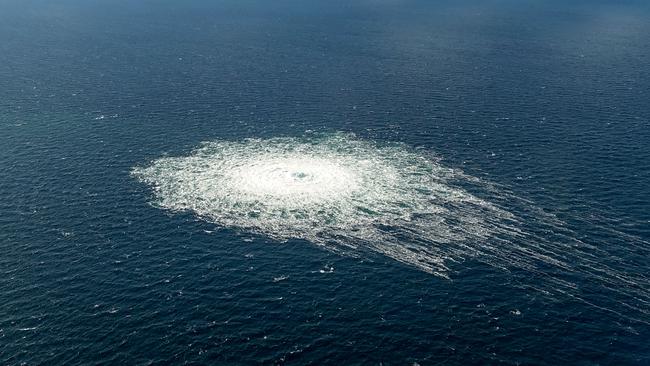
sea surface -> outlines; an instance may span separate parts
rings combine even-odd
[[[188,364],[387,365],[650,365],[650,1],[626,1],[240,0],[91,0],[0,0],[0,365]]]

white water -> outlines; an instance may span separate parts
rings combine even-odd
[[[377,144],[346,133],[298,138],[281,138],[207,142],[187,156],[160,158],[147,167],[133,169],[134,176],[153,187],[158,207],[174,211],[190,211],[204,219],[218,225],[264,235],[279,240],[302,239],[344,255],[360,256],[373,251],[438,276],[449,277],[448,262],[474,258],[498,268],[524,270],[543,278],[546,283],[534,286],[543,292],[564,294],[586,302],[575,283],[567,279],[578,273],[617,295],[628,299],[621,306],[648,315],[648,278],[628,275],[598,262],[601,251],[580,241],[556,219],[535,209],[525,201],[495,189],[493,185],[444,166],[432,157],[412,150],[401,144]],[[523,211],[524,218],[516,216],[504,209],[499,202]],[[520,227],[533,223],[540,228],[537,233],[523,233]],[[618,313],[618,309],[606,309]]]

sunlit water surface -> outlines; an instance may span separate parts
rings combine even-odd
[[[0,0],[0,365],[184,364],[447,365],[650,365],[650,165],[650,3],[646,1],[298,1],[214,1]]]

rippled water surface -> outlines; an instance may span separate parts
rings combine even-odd
[[[6,1],[0,1],[0,358],[1,364],[421,364],[583,364],[642,365],[650,363],[650,184],[650,8],[645,2],[439,1],[198,1]]]

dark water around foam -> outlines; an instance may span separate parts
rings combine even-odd
[[[446,165],[500,185],[565,223],[578,240],[607,252],[597,260],[618,272],[646,279],[650,272],[650,7],[646,2],[474,1],[107,1],[0,1],[0,364],[255,364],[613,364],[650,364],[650,304],[641,300],[633,311],[577,273],[573,279],[578,287],[589,287],[591,303],[527,288],[538,283],[535,275],[497,269],[470,258],[452,264],[451,281],[438,278],[378,255],[361,258],[342,257],[301,241],[282,243],[209,224],[187,214],[173,215],[150,206],[151,192],[129,175],[131,168],[164,155],[184,155],[203,140],[302,135],[306,130],[352,132],[361,138],[400,142],[437,153]],[[631,285],[641,294],[650,292],[647,281]]]

